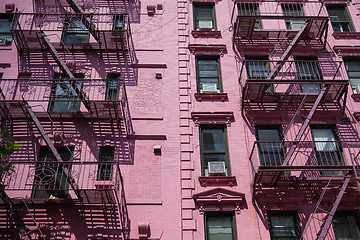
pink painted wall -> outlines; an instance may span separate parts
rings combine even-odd
[[[85,160],[96,164],[100,146],[108,145],[115,146],[115,151],[119,156],[120,167],[124,181],[125,195],[131,223],[130,239],[138,239],[138,223],[151,223],[151,239],[171,239],[198,240],[205,239],[204,218],[194,201],[193,195],[218,187],[245,194],[245,198],[240,214],[235,213],[237,232],[237,239],[270,239],[265,211],[260,211],[252,202],[252,192],[253,176],[249,160],[255,137],[253,119],[247,120],[241,113],[241,87],[239,83],[240,70],[244,56],[234,51],[232,44],[233,32],[229,30],[235,20],[230,18],[233,10],[233,2],[224,0],[214,1],[216,16],[217,30],[221,32],[221,37],[193,37],[191,33],[193,29],[193,3],[187,0],[167,1],[142,0],[139,9],[131,8],[131,30],[135,51],[139,66],[132,69],[124,63],[91,53],[77,52],[75,58],[86,78],[105,78],[108,72],[127,72],[126,88],[132,122],[136,137],[128,138],[117,130],[118,126],[112,123],[74,119],[56,118],[56,126],[65,132],[67,144],[75,147],[77,154],[74,160],[78,162]],[[195,112],[233,112],[233,119],[227,130],[231,175],[237,179],[234,187],[214,185],[202,188],[198,179],[201,175],[199,131],[190,114]],[[225,101],[197,101],[194,96],[197,91],[195,61],[195,55],[188,50],[189,44],[212,45],[226,45],[226,53],[220,59],[223,90],[229,98]],[[0,47],[0,63],[11,63],[11,68],[0,69],[4,79],[16,79],[20,71],[33,71],[33,76],[51,78],[54,72],[60,71],[50,56],[49,63],[28,65],[24,63],[18,64],[17,50],[13,42],[12,47]],[[321,117],[321,113],[313,119],[312,124],[336,124],[341,140],[358,140],[358,124],[351,114],[360,111],[359,104],[351,98],[352,92],[349,87],[347,98],[345,115],[351,119],[350,123],[341,122],[340,116]],[[25,122],[19,122],[17,126],[22,126],[13,130],[15,138],[24,147],[13,157],[23,161],[35,159],[38,154],[42,141],[34,126],[29,130]],[[303,228],[314,204],[290,201],[285,198],[284,203],[279,200],[266,209],[270,210],[298,210]],[[331,51],[334,46],[358,46],[360,40],[355,38],[337,40],[333,38],[331,25],[329,29],[327,50]],[[258,124],[279,124],[285,129],[293,117],[289,115],[281,119],[270,116],[256,120]],[[32,0],[14,0],[16,7],[23,12],[33,12]],[[359,30],[360,23],[355,4],[351,3],[348,7],[356,30]],[[342,60],[342,55],[337,52],[327,54],[317,50],[318,59]],[[303,119],[298,117],[286,137],[290,140],[294,138]],[[25,190],[8,192],[11,197],[31,197],[31,186]],[[63,209],[63,216],[72,227],[91,228],[85,224],[70,222],[72,214]],[[285,27],[283,20],[263,20],[263,27]],[[147,6],[163,3],[163,10],[157,10],[154,16],[147,15]],[[69,239],[86,239],[85,235],[79,231],[70,231]],[[154,145],[161,145],[161,155],[154,155]],[[343,152],[349,164],[350,153],[356,153],[357,149]],[[101,13],[111,12],[106,5],[96,9]],[[312,140],[310,130],[306,130],[303,140]],[[53,131],[47,119],[43,119],[47,130]],[[84,0],[87,11],[93,11],[92,5]],[[343,78],[347,78],[344,67],[340,70]],[[162,73],[162,79],[155,79],[156,73]],[[340,208],[349,209],[350,205],[343,204]],[[297,56],[310,54],[297,51]],[[4,11],[4,3],[0,7],[0,13]],[[240,80],[242,85],[246,79],[242,76]],[[88,184],[84,178],[79,184]],[[166,65],[154,67],[154,63]],[[47,102],[43,102],[43,106],[47,108]],[[51,39],[56,42],[56,36]],[[77,197],[71,192],[71,197]]]

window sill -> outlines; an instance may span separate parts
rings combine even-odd
[[[232,187],[236,184],[236,180],[235,176],[210,176],[204,177],[206,176],[200,176],[199,179],[200,185],[203,187],[212,186],[225,185],[229,185],[227,186]]]
[[[0,46],[0,50],[12,50],[12,46]]]
[[[360,39],[360,32],[334,32],[333,35],[334,38],[337,39]]]
[[[114,186],[112,181],[99,181],[102,183],[99,183],[95,184],[96,189],[105,190],[112,189],[113,187]]]
[[[352,94],[351,96],[355,102],[360,102],[360,94]]]
[[[210,100],[217,101],[219,100],[223,102],[227,100],[227,93],[195,93],[194,95],[196,100],[200,102],[204,100]]]
[[[212,37],[219,38],[221,37],[221,33],[220,31],[210,30],[194,30],[191,32],[193,37],[195,38],[202,37]]]

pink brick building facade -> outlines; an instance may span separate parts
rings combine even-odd
[[[360,57],[360,21],[357,1],[295,1],[185,0],[162,1],[146,0],[94,1],[56,0],[17,0],[0,4],[0,102],[1,128],[6,129],[22,147],[9,157],[15,171],[2,174],[0,232],[2,239],[180,239],[186,240],[243,239],[359,239],[359,177]]]

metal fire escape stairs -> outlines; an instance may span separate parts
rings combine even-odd
[[[341,186],[338,190],[335,200],[331,206],[327,210],[320,207],[323,204],[326,193],[331,189],[330,185],[333,180],[331,177],[327,184],[324,188],[317,202],[316,206],[307,223],[300,239],[303,240],[308,240],[312,239],[319,240],[323,240],[326,238],[334,216],[344,194],[346,190],[351,179],[352,173],[349,173],[343,178]],[[312,237],[311,228],[318,225],[318,222],[321,222],[320,229],[316,235],[316,239],[314,235]],[[320,218],[316,216],[318,214],[325,214],[325,217]]]
[[[30,233],[28,229],[27,229],[23,220],[20,216],[18,212],[14,206],[14,204],[10,197],[7,195],[4,189],[0,189],[0,197],[4,202],[6,206],[9,213],[11,219],[14,221],[15,225],[16,228],[20,235],[23,240],[31,240]]]
[[[77,81],[76,79],[70,70],[65,63],[61,58],[58,52],[44,32],[41,32],[40,35],[47,49],[49,49],[52,56],[57,64],[64,74],[68,77],[71,82],[71,84],[66,84],[69,89],[74,89],[74,90],[87,109],[87,110],[91,112],[91,110],[90,103],[85,94],[81,89],[76,82]]]
[[[276,64],[275,66],[265,80],[269,81],[273,80],[277,75],[278,74],[285,63],[285,62],[290,56],[302,38],[307,35],[310,29],[311,24],[311,20],[307,20],[303,25],[296,35],[284,51],[284,43],[283,45],[284,39],[281,39],[278,45],[277,44],[271,53],[270,52],[269,58],[273,57],[277,52],[282,51],[283,51],[283,52],[279,60]],[[260,90],[259,90],[261,98],[265,95],[264,94],[267,89],[270,85],[271,84],[263,84]]]

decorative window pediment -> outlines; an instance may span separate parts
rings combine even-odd
[[[232,121],[234,117],[232,112],[192,112],[191,115],[193,119],[196,126],[197,126],[200,124],[225,124],[228,126],[230,126]]]
[[[226,45],[210,45],[194,44],[190,44],[189,47],[188,47],[191,52],[192,53],[196,55],[209,56],[222,56],[227,52]]]
[[[221,188],[216,188],[209,190],[199,193],[195,194],[194,193],[193,198],[195,202],[198,206],[200,212],[202,213],[205,211],[235,211],[236,213],[240,213],[242,203],[244,203],[245,199],[245,194],[225,189]]]

